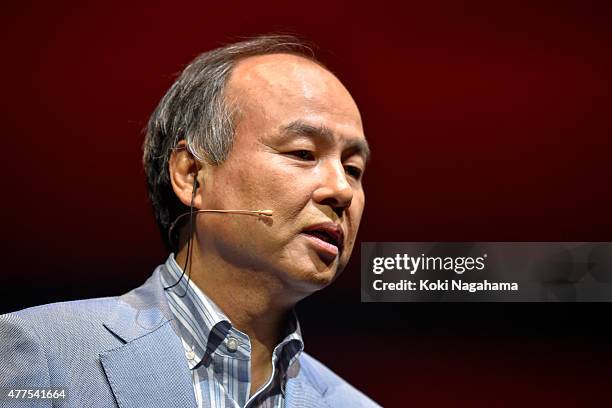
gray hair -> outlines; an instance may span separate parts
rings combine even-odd
[[[266,35],[227,45],[204,53],[195,58],[183,71],[161,100],[149,119],[144,145],[143,163],[147,181],[148,192],[156,220],[163,239],[168,249],[173,250],[178,248],[178,231],[174,229],[170,238],[167,233],[172,222],[180,215],[189,210],[176,196],[171,186],[168,165],[172,151],[181,140],[185,140],[188,149],[196,159],[214,165],[218,165],[225,161],[233,145],[234,133],[234,113],[232,105],[225,100],[224,91],[233,68],[239,60],[252,56],[283,53],[299,55],[320,64],[314,57],[312,49],[295,37],[286,35]]]

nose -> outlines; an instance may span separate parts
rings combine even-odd
[[[343,211],[350,206],[353,196],[353,189],[347,178],[344,167],[341,162],[329,162],[321,164],[321,182],[313,193],[313,200],[318,204],[331,206],[338,216],[341,216]]]

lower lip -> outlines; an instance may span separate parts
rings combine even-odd
[[[335,257],[338,255],[339,251],[338,247],[323,240],[315,236],[308,234],[301,234],[309,239],[312,244],[314,245],[318,252],[324,253],[326,255]]]

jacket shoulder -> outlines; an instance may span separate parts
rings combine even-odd
[[[48,351],[56,350],[94,343],[103,344],[108,342],[113,336],[104,328],[103,324],[112,314],[117,304],[117,297],[109,297],[47,304],[25,309],[0,316],[0,331],[6,335],[10,332],[13,339],[19,339],[19,334],[26,335],[29,340],[37,339],[42,346]]]
[[[0,315],[0,388],[41,388],[50,386],[49,368],[44,347],[37,332],[31,329],[23,319],[13,314]]]
[[[93,350],[96,345],[112,346],[116,344],[116,339],[103,327],[102,323],[112,312],[117,298],[100,298],[48,304],[25,309],[0,316],[0,365],[11,365],[15,371],[22,364],[27,367],[26,361],[36,361],[37,373],[43,373],[47,368],[47,364],[53,365],[52,361],[44,361],[52,355],[59,359],[68,359],[79,354],[87,349]],[[11,370],[4,370],[5,373]]]
[[[99,353],[119,346],[121,342],[102,325],[113,312],[118,298],[99,298],[86,300],[49,304],[30,308],[11,313],[0,315],[0,388],[41,388],[56,387],[68,389],[70,394],[74,394],[74,401],[88,400],[91,406],[114,405],[93,403],[91,397],[97,401],[112,401],[112,396],[99,361]],[[42,406],[51,406],[51,400],[47,400]],[[75,406],[86,406],[77,402]]]
[[[67,319],[87,319],[97,316],[104,316],[109,314],[119,298],[115,297],[108,297],[88,299],[53,303],[36,306],[9,313],[6,315],[13,315],[30,322],[34,324],[50,319],[56,320],[61,318],[64,322]]]
[[[316,387],[320,389],[324,396],[330,407],[342,406],[361,407],[381,407],[360,391],[354,387],[318,360],[306,353],[300,354],[300,363],[301,369],[305,370],[305,374]]]

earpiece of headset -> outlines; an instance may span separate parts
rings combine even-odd
[[[195,192],[200,186],[199,182],[197,178],[197,175],[194,175],[193,191]]]

